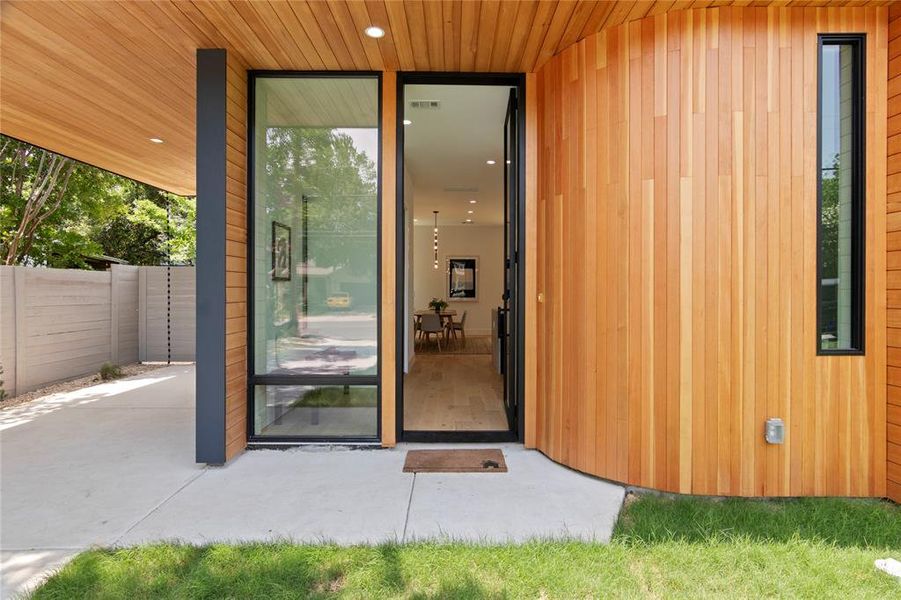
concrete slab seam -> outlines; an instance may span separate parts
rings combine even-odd
[[[406,542],[407,533],[407,529],[409,521],[412,503],[412,501],[415,485],[417,473],[414,472],[412,477],[411,484],[410,492],[408,498],[408,504],[405,515],[405,519],[403,531],[401,539],[402,543]]]
[[[190,478],[184,483],[135,522],[119,536],[114,539],[111,545],[115,546],[133,530],[139,526],[144,521],[155,513],[179,493],[193,483],[207,472],[208,466],[203,466],[199,473]]]

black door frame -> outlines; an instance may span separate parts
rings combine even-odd
[[[525,289],[525,249],[523,245],[525,237],[525,151],[526,78],[524,74],[512,73],[412,72],[398,72],[396,98],[396,273],[396,349],[396,388],[395,392],[396,438],[398,442],[522,442],[524,438],[524,340],[525,322],[523,293]],[[517,431],[405,431],[403,423],[404,405],[404,348],[406,332],[405,289],[404,146],[404,86],[408,84],[505,86],[517,88],[518,102],[517,121],[517,149],[519,168],[518,178],[516,259],[517,265],[516,290],[514,294],[514,308],[517,325],[514,384],[517,401]]]

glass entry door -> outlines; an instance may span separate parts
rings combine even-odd
[[[504,404],[511,431],[517,431],[518,401],[517,376],[517,299],[516,294],[518,277],[519,249],[518,230],[519,164],[518,155],[518,107],[517,88],[511,88],[509,97],[504,127],[504,163],[505,167],[504,190],[504,282],[502,332],[502,365],[504,380]]]

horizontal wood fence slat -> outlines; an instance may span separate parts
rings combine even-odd
[[[0,364],[3,368],[3,388],[11,395],[21,394],[51,383],[96,372],[105,361],[121,365],[142,361],[164,361],[171,356],[172,361],[194,361],[194,328],[195,276],[194,267],[173,267],[167,275],[167,267],[143,267],[115,265],[107,272],[0,266]]]

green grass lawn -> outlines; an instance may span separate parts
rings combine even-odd
[[[706,597],[901,598],[901,582],[874,569],[873,560],[890,555],[901,560],[901,508],[886,502],[822,499],[776,501],[669,499],[646,496],[627,504],[610,545],[552,541],[513,545],[490,545],[426,543],[343,548],[331,545],[257,544],[198,547],[162,544],[119,550],[91,550],[80,555],[42,586],[33,596],[40,599],[249,598],[602,598],[617,597],[702,598]]]

